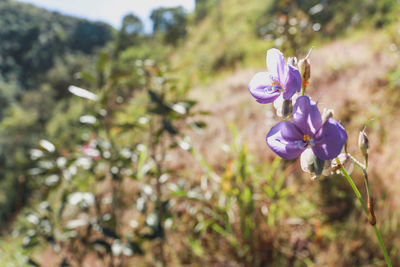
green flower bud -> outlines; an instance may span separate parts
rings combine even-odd
[[[360,150],[364,157],[367,157],[369,152],[369,141],[365,131],[365,126],[364,129],[360,132],[359,137],[358,143]]]

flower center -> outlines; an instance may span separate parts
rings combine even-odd
[[[308,135],[303,135],[303,140],[299,140],[295,141],[296,144],[299,148],[304,149],[308,147],[310,144],[310,146],[314,146],[315,144],[314,139],[313,139]]]
[[[270,84],[270,85],[274,91],[282,88],[281,87],[281,86],[278,80],[274,81]]]
[[[265,89],[266,93],[271,94],[276,92],[282,89],[282,87],[279,81],[276,77],[270,77],[272,81],[269,85],[267,85]]]

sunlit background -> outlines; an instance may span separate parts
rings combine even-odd
[[[400,0],[303,0],[143,0],[68,0],[0,1],[0,267],[41,266],[112,266],[116,267],[137,266],[387,266],[375,232],[348,182],[332,162],[311,160],[326,168],[323,175],[313,179],[310,164],[301,167],[300,159],[284,160],[271,151],[265,142],[266,134],[281,120],[282,110],[291,113],[292,101],[259,104],[248,91],[249,82],[256,73],[266,71],[266,51],[272,47],[281,50],[287,61],[289,57],[304,58],[310,50],[311,75],[305,93],[318,103],[319,110],[334,109],[333,118],[341,123],[348,133],[348,144],[342,152],[359,160],[358,166],[353,159],[345,165],[365,201],[368,197],[363,172],[359,166],[365,162],[358,144],[359,133],[364,127],[369,138],[368,173],[377,224],[393,266],[400,266],[400,178],[399,174],[400,134]],[[303,67],[291,59],[291,65]]]

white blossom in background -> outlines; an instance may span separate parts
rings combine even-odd
[[[72,85],[68,87],[68,91],[73,94],[77,96],[91,100],[96,101],[98,100],[98,96],[95,94],[85,89],[75,86]]]

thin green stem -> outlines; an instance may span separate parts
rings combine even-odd
[[[391,261],[387,252],[384,244],[380,233],[376,225],[373,225],[375,233],[378,239],[379,243],[380,246],[384,255],[385,260],[388,267],[392,267]]]
[[[363,169],[364,178],[366,187],[367,195],[368,199],[368,203],[371,205],[373,205],[370,190],[368,178],[368,174],[367,169]],[[373,209],[373,206],[370,207]],[[374,215],[372,214],[371,214],[372,216]]]
[[[363,172],[367,195],[367,200],[368,208],[370,215],[369,217],[371,225],[372,225],[376,224],[376,220],[374,212],[374,208],[373,197],[372,199],[369,183],[368,176],[368,172],[367,168],[368,164],[368,153],[365,157],[365,164],[360,163],[358,160],[349,153],[348,154],[349,156],[355,164],[361,168]]]
[[[338,158],[336,158],[336,163],[337,161],[338,166],[341,166],[341,170],[349,183],[351,186],[356,195],[356,196],[360,202],[365,213],[369,216],[369,212],[367,206],[363,200],[361,195],[357,187],[350,176],[349,175],[343,166]]]
[[[306,87],[302,87],[301,90],[300,94],[302,97],[305,93],[305,91]]]
[[[369,211],[367,206],[362,198],[362,197],[357,187],[352,179],[343,166],[338,158],[336,158],[336,161],[339,166],[341,166],[341,170],[344,175],[351,186],[356,196],[359,200],[361,204],[364,211],[370,220],[371,222],[372,217]],[[392,267],[391,261],[388,255],[387,251],[385,247],[380,233],[376,225],[374,223],[373,227],[378,240],[379,244],[384,256],[386,263],[388,267]],[[366,183],[369,191],[368,177],[367,179],[366,177]]]
[[[346,154],[352,159],[352,160],[355,164],[363,170],[367,167],[366,166],[360,162],[353,156],[349,153]]]

